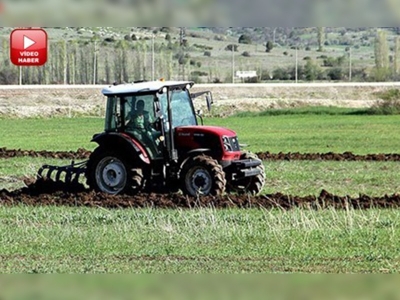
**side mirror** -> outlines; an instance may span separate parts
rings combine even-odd
[[[207,108],[209,112],[211,109],[211,104],[213,103],[212,94],[210,93],[209,92],[206,96]]]

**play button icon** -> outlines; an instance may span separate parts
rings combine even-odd
[[[24,35],[24,50],[26,50],[27,49],[35,44],[36,44],[36,42],[28,37]]]
[[[21,66],[40,66],[46,63],[47,59],[47,34],[44,30],[39,28],[40,29],[16,29],[11,33],[10,40],[10,54],[11,62],[16,65]]]

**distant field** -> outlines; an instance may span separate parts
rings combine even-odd
[[[248,149],[255,152],[263,151],[278,152],[341,152],[350,151],[358,154],[381,153],[400,153],[400,139],[398,139],[398,125],[400,121],[400,115],[379,116],[357,115],[300,114],[294,115],[251,117],[205,118],[205,124],[227,127],[236,131],[241,143],[249,145]],[[96,145],[90,142],[93,134],[101,132],[104,127],[104,119],[97,117],[75,118],[48,118],[0,119],[0,147],[40,150],[76,150],[80,148],[93,149]]]
[[[369,108],[380,100],[382,94],[396,90],[400,87],[399,82],[390,82],[386,83],[323,83],[279,84],[275,83],[261,84],[195,84],[191,91],[196,92],[207,90],[212,92],[214,100],[211,116],[225,116],[234,114],[244,110],[259,111],[274,108],[290,108],[314,106],[360,108]],[[104,116],[105,98],[100,92],[105,85],[46,85],[16,86],[0,86],[0,117],[20,117],[89,116]],[[206,112],[205,101],[196,98],[195,107]]]

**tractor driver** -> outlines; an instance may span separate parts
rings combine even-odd
[[[132,112],[132,117],[127,126],[129,129],[136,130],[143,132],[151,129],[150,126],[150,119],[149,112],[144,110],[145,103],[143,99],[139,99],[136,104],[136,110]]]
[[[145,103],[143,99],[139,99],[136,103],[136,110],[132,111],[131,118],[126,126],[128,130],[133,132],[137,137],[140,140],[146,145],[151,148],[153,152],[157,152],[157,146],[154,140],[161,134],[153,129],[151,125],[150,115],[148,111],[144,110]]]

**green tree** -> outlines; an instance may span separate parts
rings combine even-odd
[[[269,52],[267,53],[271,52],[272,48],[273,50],[274,45],[272,41],[268,41],[266,44],[266,52]]]
[[[399,72],[399,68],[400,50],[400,37],[396,37],[395,40],[394,54],[393,67],[393,71],[394,75],[397,75]]]
[[[375,70],[373,73],[373,75],[377,81],[386,81],[389,75],[389,50],[387,40],[387,36],[386,32],[379,30],[376,35],[375,42]]]
[[[306,65],[305,63],[304,71],[305,79],[308,81],[313,81],[320,78],[320,70],[318,66],[312,61],[314,60],[307,60]]]

